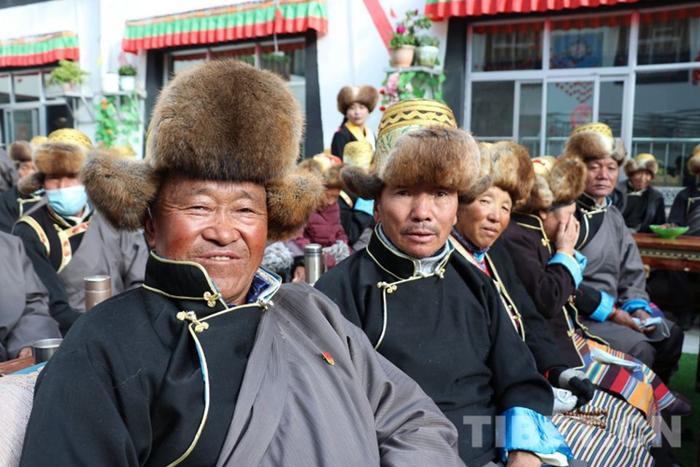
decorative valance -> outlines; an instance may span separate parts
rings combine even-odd
[[[639,0],[426,0],[425,15],[435,21],[443,20],[453,16],[461,17],[521,13],[533,13],[582,8],[594,8],[594,7],[636,3]]]
[[[69,60],[79,60],[79,52],[78,37],[74,32],[63,31],[54,33],[18,38],[0,40],[0,67],[20,67],[41,65],[55,62],[62,59]]]

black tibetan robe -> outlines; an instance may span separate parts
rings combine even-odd
[[[662,193],[651,186],[644,190],[635,191],[626,181],[620,183],[619,188],[624,195],[625,199],[624,207],[621,211],[625,220],[626,226],[636,232],[651,232],[649,225],[660,225],[666,222],[664,199]]]
[[[533,357],[516,332],[505,311],[493,283],[465,259],[450,251],[437,265],[435,273],[426,275],[419,272],[419,261],[399,253],[380,238],[377,226],[368,246],[342,262],[319,279],[315,286],[337,303],[342,313],[353,323],[362,328],[378,351],[414,379],[458,429],[460,455],[467,465],[481,466],[497,458],[492,427],[483,431],[483,444],[474,446],[471,426],[463,421],[464,416],[495,416],[521,407],[545,415],[551,415],[553,401],[550,386],[537,371]]]
[[[686,187],[677,194],[672,205],[668,221],[681,226],[690,226],[689,230],[686,235],[700,236],[700,185],[696,185],[692,187]]]
[[[34,205],[41,200],[41,196],[36,195],[32,195],[25,197],[20,194],[16,186],[0,194],[0,231],[7,233],[11,233],[15,222]]]

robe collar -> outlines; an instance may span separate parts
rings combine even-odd
[[[199,315],[203,316],[231,308],[224,299],[214,281],[209,275],[204,267],[196,262],[171,260],[160,256],[151,250],[146,267],[146,272],[143,287],[148,290],[175,300],[178,304],[178,308],[195,311]],[[265,309],[281,285],[281,277],[261,267],[256,272],[246,298],[247,305],[256,302]]]
[[[576,201],[578,207],[587,214],[591,214],[604,213],[609,208],[612,203],[611,197],[606,197],[604,201],[603,205],[599,205],[594,198],[585,193],[583,193]]]
[[[551,256],[552,252],[552,244],[545,231],[542,220],[538,215],[532,214],[514,212],[510,221],[514,221],[518,225],[528,230],[537,232],[540,236],[542,245],[547,248]]]
[[[435,274],[444,268],[445,264],[447,263],[454,248],[449,240],[435,255],[427,258],[417,259],[405,254],[396,247],[388,238],[384,233],[380,223],[375,228],[367,248],[367,252],[370,256],[380,267],[400,280],[418,277],[428,277]]]

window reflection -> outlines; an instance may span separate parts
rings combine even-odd
[[[543,23],[526,23],[495,25],[483,25],[474,27],[472,51],[472,71],[522,70],[527,69],[540,69],[542,65],[542,45]]]
[[[550,68],[574,68],[623,66],[627,64],[630,16],[613,16],[611,17],[595,17],[566,20],[553,22],[550,43]]]

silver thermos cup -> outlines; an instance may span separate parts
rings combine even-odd
[[[89,276],[84,278],[85,294],[85,310],[88,311],[97,304],[111,297],[112,293],[110,276],[106,275],[97,275],[95,276]]]
[[[308,284],[313,285],[320,277],[324,271],[324,262],[321,245],[314,243],[310,243],[304,247],[305,269],[305,279]]]

